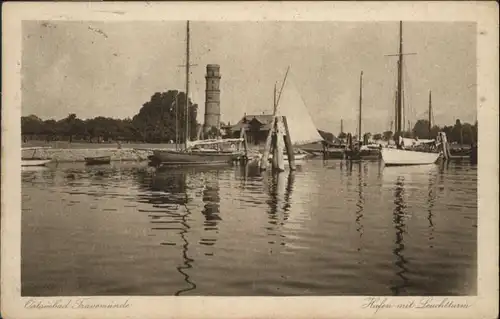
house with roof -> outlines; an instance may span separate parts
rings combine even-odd
[[[244,129],[249,143],[257,145],[265,143],[273,121],[273,115],[271,114],[249,115],[245,114],[239,122],[231,126],[226,129],[226,133],[232,137],[239,137],[242,129]]]

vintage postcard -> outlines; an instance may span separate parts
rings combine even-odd
[[[494,2],[144,2],[6,3],[2,11],[2,52],[1,317],[10,318],[496,318],[498,307],[498,4]]]

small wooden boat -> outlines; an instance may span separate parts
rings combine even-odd
[[[87,165],[99,165],[110,164],[111,160],[111,157],[109,156],[101,156],[99,157],[85,157],[86,166]]]
[[[51,159],[33,158],[23,158],[22,161],[21,166],[24,167],[37,167],[44,166],[48,163],[51,162]]]
[[[21,166],[24,167],[37,167],[44,166],[48,163],[52,161],[53,160],[49,158],[45,158],[35,157],[36,151],[42,149],[47,149],[50,147],[26,147],[21,149],[23,150],[22,151],[34,150],[33,151],[32,157],[22,157],[21,160]]]

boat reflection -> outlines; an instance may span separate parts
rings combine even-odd
[[[177,291],[174,295],[180,295],[196,289],[196,284],[192,281],[188,270],[193,268],[194,259],[189,254],[189,233],[191,229],[190,222],[194,210],[197,205],[190,205],[201,197],[204,204],[201,213],[204,218],[204,231],[217,231],[218,222],[222,220],[219,215],[220,207],[219,182],[219,171],[215,169],[180,168],[170,169],[158,169],[148,177],[143,176],[143,183],[149,180],[149,184],[143,184],[149,190],[140,195],[141,201],[151,204],[153,208],[159,208],[163,211],[155,211],[156,215],[150,215],[152,224],[165,223],[170,225],[175,223],[179,227],[152,227],[152,230],[178,231],[181,242],[182,263],[175,268],[182,275],[187,287]],[[216,239],[209,236],[201,239],[200,244],[207,246],[214,246]],[[168,220],[157,220],[163,217]],[[166,246],[172,243],[161,243]],[[214,252],[205,254],[212,256]]]

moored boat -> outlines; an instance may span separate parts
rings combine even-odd
[[[185,133],[184,147],[182,150],[160,149],[151,150],[154,154],[148,157],[152,165],[215,165],[228,164],[245,156],[245,152],[239,150],[244,138],[232,138],[224,139],[220,138],[190,141],[189,134],[190,136],[188,125],[184,127]],[[186,71],[185,114],[189,114],[189,83],[190,73],[189,69],[190,63],[190,29],[188,20],[186,32]]]
[[[402,22],[400,21],[399,53],[397,55],[399,59],[397,64],[398,68],[398,75],[397,84],[395,133],[394,137],[396,148],[386,147],[381,150],[381,155],[385,166],[421,165],[435,164],[441,154],[435,147],[437,144],[435,140],[406,139],[402,137],[403,133],[402,127],[403,119],[403,92],[402,88],[403,62],[403,43]],[[431,117],[431,95],[429,95],[429,117]],[[430,134],[430,126],[429,131]]]
[[[51,159],[32,158],[23,158],[21,162],[21,166],[26,167],[37,167],[44,166],[48,163],[51,162]]]
[[[99,165],[110,164],[111,160],[111,156],[101,156],[97,157],[85,157],[86,166],[87,165]]]
[[[415,165],[422,165],[433,164],[437,161],[440,156],[440,153],[429,152],[425,152],[393,148],[383,148],[381,152],[384,163],[387,166],[392,166]]]
[[[52,159],[51,158],[47,158],[35,157],[37,150],[43,149],[47,149],[50,147],[27,147],[20,149],[23,151],[33,150],[33,153],[31,157],[22,157],[21,160],[21,166],[24,167],[37,167],[44,166],[52,161]]]

